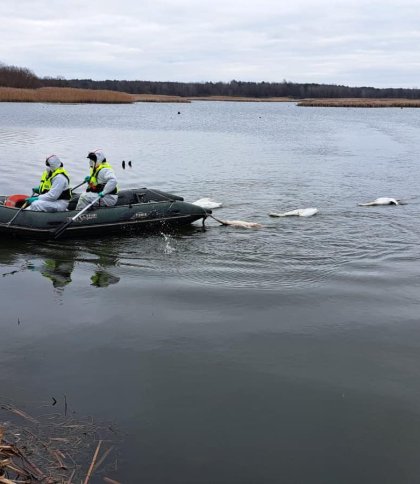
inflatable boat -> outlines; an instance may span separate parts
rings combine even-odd
[[[22,237],[52,239],[56,238],[73,237],[132,231],[136,230],[145,231],[183,226],[201,219],[204,221],[211,212],[191,203],[185,202],[182,197],[158,190],[144,188],[120,190],[116,206],[90,209],[84,212],[75,210],[79,196],[74,194],[67,211],[50,213],[33,211],[22,208],[27,195],[0,196],[0,232],[2,236],[6,235]]]

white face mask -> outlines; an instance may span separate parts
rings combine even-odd
[[[47,165],[46,167],[46,171],[49,173],[51,173],[52,172],[52,168],[51,167]]]
[[[92,168],[94,168],[96,163],[94,162],[96,161],[90,160],[89,162],[90,168],[94,169]]]

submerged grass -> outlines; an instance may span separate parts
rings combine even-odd
[[[0,421],[0,484],[30,483],[41,482],[48,484],[59,483],[73,484],[82,482],[87,484],[93,475],[100,475],[105,482],[119,483],[107,476],[117,471],[118,463],[116,448],[118,434],[109,424],[99,425],[90,418],[71,418],[64,414],[47,414],[35,418],[23,411],[9,404],[1,404],[0,408],[16,417],[23,419],[17,423],[9,421]]]

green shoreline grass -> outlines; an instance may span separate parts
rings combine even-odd
[[[144,102],[169,103],[189,103],[193,101],[246,102],[292,102],[304,107],[350,107],[367,108],[390,107],[420,107],[420,100],[400,99],[370,99],[362,98],[306,99],[295,99],[283,97],[266,98],[223,96],[207,96],[187,97],[164,95],[142,94],[131,94],[117,91],[65,88],[45,87],[37,89],[23,89],[0,87],[0,102],[31,102],[54,103],[107,103],[112,104]]]

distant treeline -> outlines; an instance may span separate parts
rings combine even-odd
[[[0,87],[28,88],[38,88],[43,86],[42,82],[33,72],[28,69],[14,66],[8,66],[0,62]]]
[[[308,83],[297,83],[286,81],[277,83],[261,82],[246,82],[233,80],[229,82],[208,82],[198,83],[143,81],[134,81],[112,80],[96,81],[89,79],[73,79],[69,80],[56,78],[42,78],[43,86],[68,87],[91,89],[102,89],[127,92],[133,94],[146,94],[169,95],[185,97],[220,96],[250,97],[257,98],[288,97],[297,99],[312,98],[397,98],[420,99],[420,89],[389,88],[383,89],[368,87],[351,87],[336,85]]]
[[[40,79],[29,69],[5,65],[0,63],[0,87],[30,88],[49,87],[66,87],[99,90],[108,90],[124,92],[132,94],[150,94],[189,97],[224,96],[263,98],[288,97],[297,99],[310,98],[397,98],[420,99],[420,89],[359,87],[351,87],[339,85],[289,82],[285,80],[279,83],[261,82],[246,82],[233,80],[229,82],[174,82],[111,80],[97,81],[90,79],[70,79],[45,77]]]

